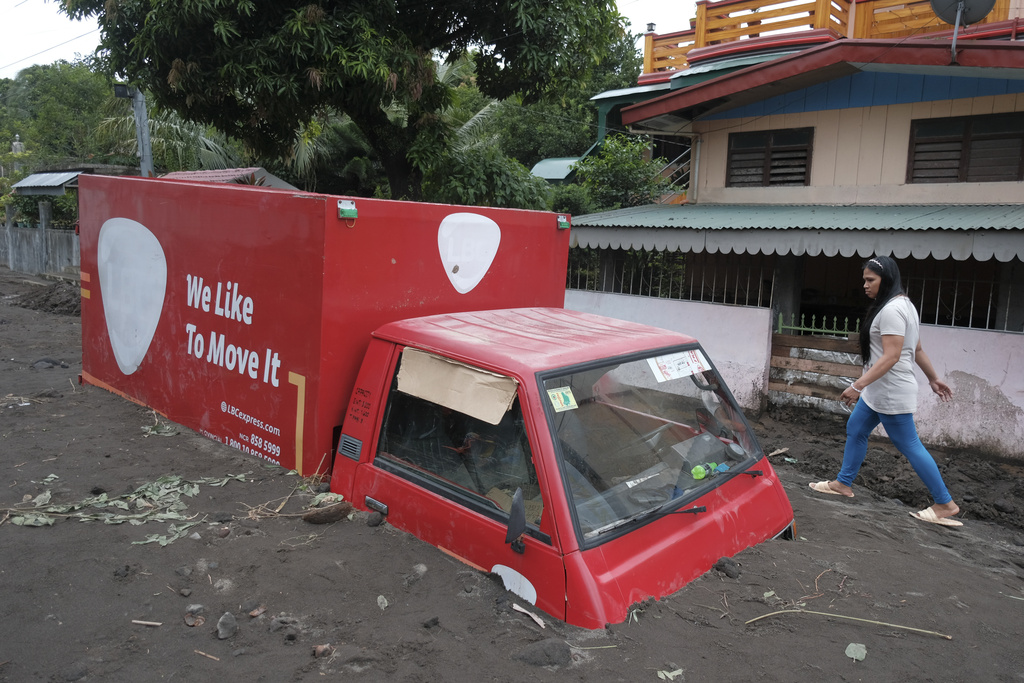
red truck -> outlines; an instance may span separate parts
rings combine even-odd
[[[114,390],[212,438],[305,474],[329,473],[332,491],[484,572],[500,576],[507,589],[559,619],[591,629],[625,620],[633,603],[672,593],[725,557],[772,537],[793,535],[793,509],[745,418],[704,348],[685,334],[562,309],[569,220],[551,213],[348,198],[275,190],[150,179],[82,177],[80,183],[83,349],[83,381]]]

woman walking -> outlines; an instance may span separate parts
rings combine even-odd
[[[933,458],[920,441],[913,419],[917,399],[918,387],[913,368],[915,362],[921,368],[932,389],[943,402],[952,399],[952,389],[940,379],[919,341],[919,319],[917,311],[902,289],[898,266],[890,256],[870,258],[863,266],[864,291],[873,302],[868,310],[860,339],[861,355],[867,370],[842,393],[839,400],[848,406],[855,405],[847,423],[847,436],[842,467],[835,481],[814,482],[809,486],[817,492],[853,497],[852,484],[866,456],[869,435],[880,422],[895,446],[907,459],[929,490],[934,502],[932,506],[910,514],[919,520],[946,526],[963,526],[954,518],[960,511],[948,492]]]

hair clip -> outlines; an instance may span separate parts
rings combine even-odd
[[[869,263],[873,263],[878,266],[878,268],[884,271],[886,269],[885,268],[881,262],[875,258],[871,258],[870,260],[869,258]]]

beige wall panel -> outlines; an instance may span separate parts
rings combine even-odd
[[[1006,94],[992,97],[993,102],[992,113],[1005,113],[1015,111],[1015,108],[1017,96],[1016,94]]]
[[[812,124],[815,128],[813,138],[813,155],[811,161],[811,174],[810,185],[815,186],[834,186],[838,151],[837,151],[839,127],[840,123],[839,110],[826,110],[817,112],[817,120]]]
[[[955,117],[971,115],[973,106],[973,98],[965,98],[951,101],[951,108],[949,116]]]
[[[911,119],[929,118],[933,116],[934,106],[934,102],[916,102],[911,104]]]
[[[728,133],[725,129],[706,134],[703,138],[700,151],[701,157],[698,184],[698,201],[700,201],[700,193],[709,187],[724,187],[725,181],[728,141]]]
[[[880,184],[897,185],[905,182],[908,161],[910,130],[910,125],[913,108],[910,104],[888,106],[888,112],[882,154],[882,168],[880,180]]]
[[[741,188],[712,188],[701,194],[699,204],[813,204],[836,205],[862,204],[869,205],[929,204],[1024,204],[1024,182],[1009,183],[978,183],[930,184],[812,187]]]
[[[861,137],[855,150],[850,150],[850,155],[858,156],[857,175],[856,185],[875,185],[881,182],[882,162],[886,131],[887,107],[874,106],[864,109]],[[846,156],[841,149],[839,156],[841,160]]]
[[[840,111],[840,122],[837,137],[837,162],[835,176],[835,184],[840,186],[855,185],[858,176],[859,150],[860,142],[863,130],[863,121],[864,109],[845,109]]]
[[[984,97],[972,98],[971,114],[976,116],[983,115],[992,114],[994,110],[994,97],[990,96],[986,96]]]
[[[931,111],[929,116],[923,118],[937,118],[948,117],[952,115],[952,100],[935,101],[931,103]]]

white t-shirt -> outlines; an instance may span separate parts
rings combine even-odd
[[[872,322],[870,329],[870,368],[882,355],[882,335],[904,336],[899,360],[887,373],[867,386],[860,397],[876,412],[891,415],[916,412],[918,385],[914,370],[916,349],[919,339],[919,315],[907,296],[897,296],[884,305]]]

